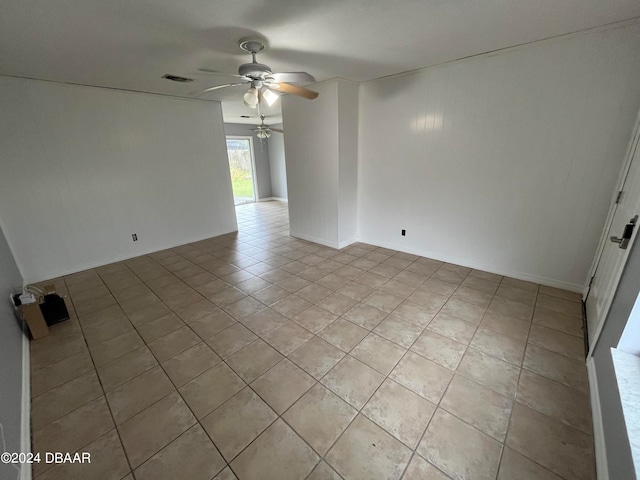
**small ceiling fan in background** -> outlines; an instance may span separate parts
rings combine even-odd
[[[254,109],[264,100],[270,106],[274,104],[279,97],[278,93],[288,93],[308,99],[315,99],[319,94],[304,87],[292,84],[305,84],[315,82],[314,77],[306,72],[293,72],[273,73],[270,66],[256,62],[256,55],[266,47],[261,39],[246,38],[239,41],[240,48],[252,54],[252,62],[240,65],[237,75],[223,75],[237,77],[242,79],[242,81],[210,87],[200,92],[200,96],[212,91],[224,88],[245,85],[251,86],[243,96],[245,106]],[[207,72],[215,74],[219,72]]]
[[[257,127],[250,130],[257,132],[257,137],[261,139],[269,138],[272,132],[285,133],[282,129],[277,128],[273,128],[269,126],[264,123],[265,115],[261,114],[260,116],[261,122]]]

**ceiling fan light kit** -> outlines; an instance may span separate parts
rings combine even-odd
[[[211,91],[223,88],[244,85],[251,86],[243,95],[244,104],[248,107],[254,109],[261,103],[263,98],[270,107],[279,99],[279,93],[288,93],[308,99],[316,99],[318,93],[292,83],[298,84],[315,82],[315,78],[306,72],[273,73],[268,65],[258,63],[256,57],[265,47],[263,40],[252,38],[244,38],[239,40],[240,49],[252,54],[252,62],[240,65],[237,77],[241,78],[242,82],[214,86],[206,89],[199,94],[202,95]]]
[[[267,89],[266,89],[262,92],[262,96],[266,102],[268,106],[272,106],[278,100],[279,96],[271,90]]]
[[[254,109],[256,108],[259,102],[258,91],[253,85],[243,96],[244,104],[248,107]]]

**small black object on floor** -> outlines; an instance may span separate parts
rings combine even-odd
[[[63,298],[56,294],[48,294],[44,296],[44,302],[39,305],[47,325],[50,326],[57,324],[69,319],[70,317]]]

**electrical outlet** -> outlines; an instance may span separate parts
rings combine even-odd
[[[138,237],[137,234],[132,234],[132,238],[134,242],[137,241],[138,241]]]
[[[406,230],[404,229],[401,230],[401,235],[404,236],[406,236]]]

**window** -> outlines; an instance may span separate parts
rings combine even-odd
[[[255,202],[257,190],[255,180],[255,170],[252,137],[245,137],[227,136],[226,140],[235,206],[236,205]]]

